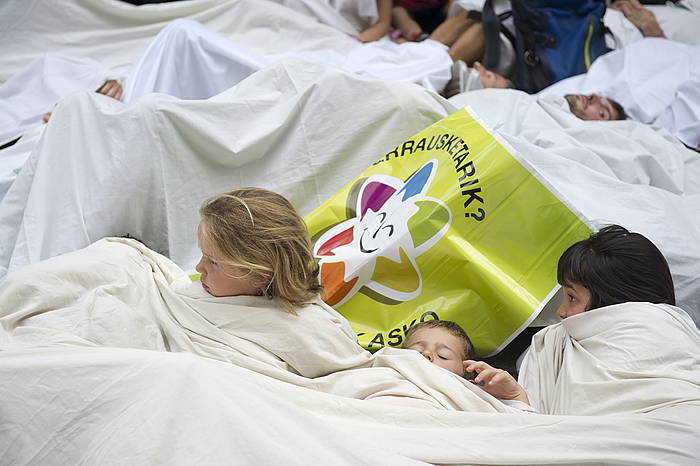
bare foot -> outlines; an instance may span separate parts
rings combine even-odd
[[[52,115],[52,112],[47,112],[42,115],[42,119],[44,123],[48,123],[48,122]]]
[[[484,88],[500,88],[505,89],[509,87],[508,82],[504,77],[497,73],[491,71],[485,68],[480,62],[476,61],[473,66],[479,73],[479,77],[482,84]]]

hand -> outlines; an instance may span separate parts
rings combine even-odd
[[[467,372],[476,372],[477,375],[471,382],[479,386],[484,390],[497,398],[507,400],[518,400],[529,404],[529,400],[525,391],[517,382],[514,377],[504,370],[495,368],[482,361],[466,360],[462,362]]]
[[[645,7],[637,0],[618,0],[608,6],[610,8],[622,12],[627,19],[635,26],[637,27],[644,37],[659,37],[664,38],[666,37],[661,28],[653,12]]]
[[[96,91],[96,92],[113,98],[117,100],[121,99],[123,93],[123,89],[121,85],[118,81],[110,79],[105,81]]]
[[[360,42],[370,42],[378,40],[388,33],[389,29],[389,24],[381,22],[377,22],[372,26],[366,29],[357,37]]]
[[[52,112],[47,112],[42,115],[42,120],[44,123],[48,123],[52,115]]]
[[[476,61],[473,66],[479,73],[479,77],[483,87],[486,88],[501,88],[505,89],[509,87],[507,81],[504,77],[497,73],[491,71],[485,68],[480,62]]]

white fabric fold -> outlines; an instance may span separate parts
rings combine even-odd
[[[0,205],[0,272],[86,246],[102,237],[128,234],[144,240],[150,247],[164,253],[187,270],[193,269],[197,256],[195,236],[198,205],[209,196],[243,186],[265,187],[284,195],[305,215],[392,147],[456,109],[449,102],[410,83],[386,83],[353,76],[332,67],[291,58],[255,73],[237,86],[208,100],[182,101],[168,96],[152,94],[128,105],[94,93],[75,94],[65,99],[57,108],[40,141]],[[357,99],[358,93],[368,98]]]
[[[540,412],[552,414],[583,415],[612,415],[624,413],[646,413],[662,408],[700,401],[700,333],[694,323],[682,309],[673,306],[644,303],[625,303],[597,309],[570,317],[537,333],[521,367],[520,381],[527,391],[530,401]]]
[[[414,350],[386,349],[372,356],[357,346],[345,322],[329,309],[316,303],[300,309],[298,319],[258,297],[213,298],[202,293],[175,264],[132,240],[109,238],[78,251],[35,264],[0,280],[0,408],[4,433],[0,438],[3,460],[12,464],[222,464],[370,464],[380,458],[383,464],[693,464],[700,452],[696,439],[700,429],[700,403],[697,399],[697,360],[688,367],[689,355],[675,355],[677,347],[696,352],[698,335],[688,334],[693,324],[681,311],[669,308],[676,320],[658,328],[661,334],[678,339],[659,353],[657,346],[644,346],[644,355],[669,354],[673,373],[664,377],[686,385],[641,399],[651,386],[642,377],[632,399],[611,392],[612,401],[626,401],[601,417],[601,400],[578,396],[576,410],[597,415],[541,415],[510,408],[463,379],[432,364]],[[639,328],[629,322],[645,312],[632,310],[620,317],[630,330],[618,344],[633,340]],[[597,326],[578,328],[577,339],[595,342]],[[576,374],[561,369],[556,386],[563,387],[568,373],[573,388],[580,381]],[[640,370],[620,363],[620,353],[613,353],[611,365],[625,371]]]

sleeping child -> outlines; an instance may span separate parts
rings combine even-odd
[[[433,320],[419,323],[411,327],[407,333],[403,348],[415,350],[419,352],[432,363],[467,379],[495,397],[504,400],[516,400],[528,403],[527,395],[514,378],[506,371],[497,369],[482,361],[475,361],[475,352],[470,339],[460,325],[451,321]]]

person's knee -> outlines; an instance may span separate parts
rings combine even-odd
[[[189,19],[183,18],[178,18],[168,23],[166,26],[161,32],[166,32],[171,35],[178,36],[189,35],[191,32],[203,27],[200,23]]]

